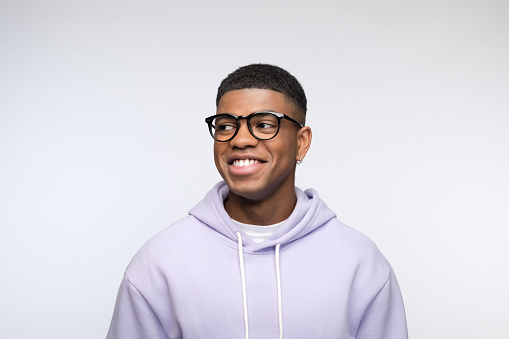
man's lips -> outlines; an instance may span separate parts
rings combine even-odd
[[[236,159],[231,162],[228,166],[228,171],[230,175],[237,176],[249,176],[259,172],[264,162],[256,159]]]
[[[252,155],[233,155],[228,158],[228,163],[229,173],[234,176],[247,176],[252,175],[258,172],[265,161],[256,156]]]

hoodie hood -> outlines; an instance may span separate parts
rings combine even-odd
[[[259,245],[246,235],[242,237],[242,242],[245,252],[263,251],[272,248],[278,244],[284,245],[294,241],[304,236],[325,224],[337,216],[319,197],[317,191],[310,189],[304,191],[295,187],[297,202],[293,212],[280,228]],[[224,209],[224,202],[228,195],[229,190],[225,182],[221,181],[214,186],[208,193],[189,213],[216,232],[223,236],[229,245],[233,247],[237,247],[238,236],[237,238],[238,229]]]

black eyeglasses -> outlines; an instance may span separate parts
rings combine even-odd
[[[240,125],[239,120],[242,118],[246,118],[248,128],[251,134],[254,137],[259,140],[269,140],[275,137],[279,131],[282,119],[288,120],[296,124],[301,128],[304,127],[302,124],[286,115],[281,113],[265,111],[263,112],[257,112],[244,116],[236,116],[232,114],[220,114],[211,116],[205,119],[205,121],[208,125],[210,133],[214,140],[221,142],[226,142],[231,140],[237,135]]]

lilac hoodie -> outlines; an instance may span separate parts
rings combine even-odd
[[[190,211],[190,215],[167,228],[149,240],[135,256],[127,269],[119,291],[113,317],[107,339],[174,339],[178,338],[231,339],[249,338],[256,339],[288,338],[293,339],[406,339],[407,335],[404,307],[397,281],[391,267],[372,241],[360,233],[340,223],[314,190],[310,189],[304,192],[296,188],[297,204],[289,219],[274,233],[259,245],[237,228],[224,209],[223,202],[229,193],[225,182],[220,182]]]

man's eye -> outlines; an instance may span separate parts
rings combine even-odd
[[[259,129],[268,129],[277,127],[272,123],[266,122],[259,122],[258,124],[257,122],[256,128]]]
[[[223,124],[217,124],[215,128],[217,132],[218,131],[230,131],[235,129],[236,128],[235,125],[230,124],[226,123],[221,123]]]

